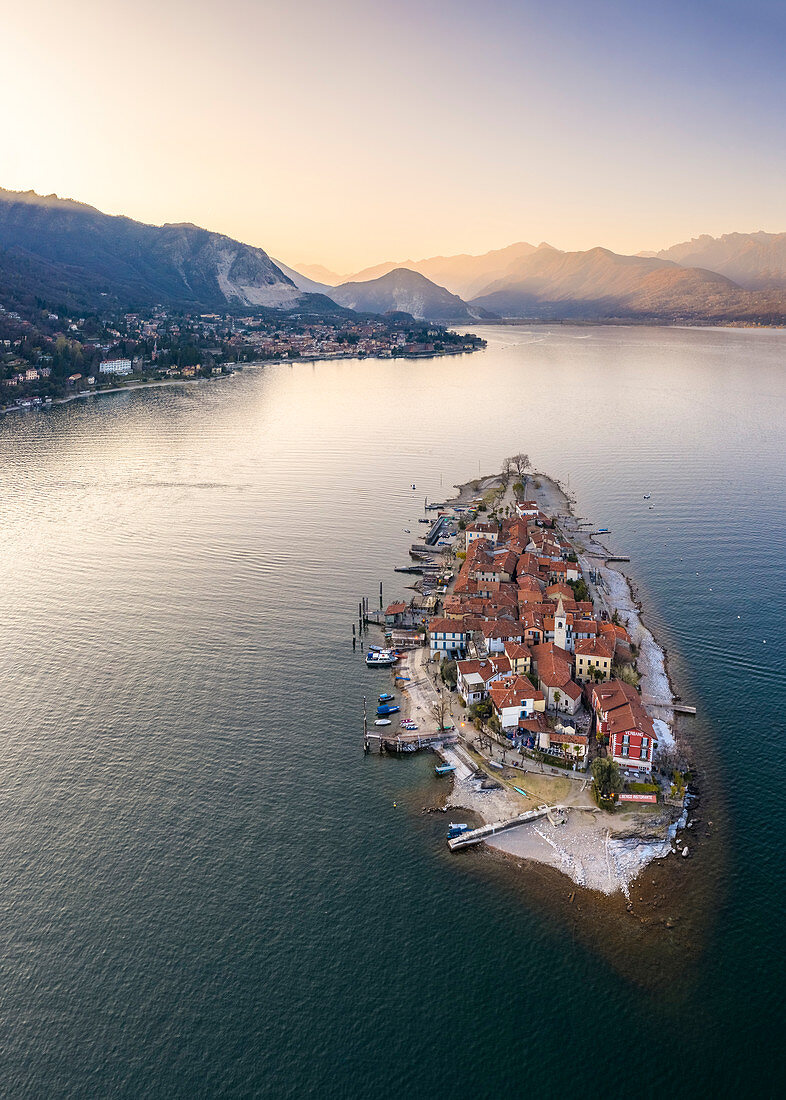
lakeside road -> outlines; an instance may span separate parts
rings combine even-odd
[[[207,378],[177,379],[177,378],[148,381],[132,382],[125,386],[119,386],[101,389],[86,390],[60,398],[53,398],[50,403],[30,409],[19,406],[10,406],[0,411],[3,415],[15,412],[25,413],[46,411],[56,405],[64,405],[78,400],[139,390],[158,388],[166,388],[214,382],[234,378],[235,370],[228,373]]]

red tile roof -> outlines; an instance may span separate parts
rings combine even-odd
[[[607,643],[601,639],[592,638],[588,639],[575,641],[574,652],[576,656],[594,657],[612,659],[613,654]]]

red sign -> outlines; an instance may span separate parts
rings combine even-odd
[[[654,794],[619,794],[619,802],[632,802],[655,803],[657,802],[657,795],[653,793]]]

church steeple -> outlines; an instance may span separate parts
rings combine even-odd
[[[567,616],[564,607],[562,595],[560,593],[554,616],[554,644],[567,651]]]

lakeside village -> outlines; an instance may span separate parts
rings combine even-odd
[[[649,825],[672,823],[681,813],[688,777],[671,729],[674,705],[662,664],[660,697],[642,697],[639,649],[616,608],[609,586],[609,552],[590,538],[605,532],[582,532],[574,516],[547,511],[542,498],[552,495],[554,505],[568,505],[555,484],[534,474],[530,491],[520,461],[518,479],[511,488],[512,472],[486,482],[492,488],[449,505],[428,505],[439,512],[423,542],[410,548],[418,563],[398,571],[420,574],[414,598],[363,616],[385,629],[385,646],[368,646],[367,665],[393,665],[394,682],[402,697],[382,692],[373,730],[366,724],[365,747],[396,753],[434,747],[444,760],[435,769],[465,783],[449,804],[477,810],[488,822],[490,815],[483,799],[467,799],[469,781],[476,794],[495,790],[512,797],[494,802],[492,811],[510,818],[472,831],[467,824],[450,826],[451,848],[476,835],[480,838],[555,810],[555,801],[602,815],[649,815]],[[662,663],[662,652],[642,626],[643,633]],[[397,730],[392,720],[404,712]]]
[[[211,313],[185,314],[158,307],[149,312],[127,313],[103,319],[97,316],[71,316],[66,310],[10,309],[0,304],[0,411],[41,407],[59,399],[126,385],[179,379],[192,380],[230,374],[244,363],[349,358],[409,358],[475,351],[486,343],[472,334],[459,334],[435,325],[417,322],[404,313],[379,316],[303,316],[264,311],[264,315],[241,316]]]

